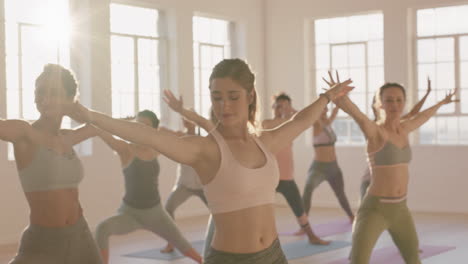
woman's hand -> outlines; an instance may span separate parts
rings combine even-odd
[[[457,88],[448,92],[447,92],[446,96],[440,103],[444,105],[447,104],[454,102],[455,103],[460,102],[460,100],[458,99],[454,99],[454,97],[456,94],[458,89]]]
[[[164,96],[163,98],[164,100],[171,109],[176,112],[179,113],[183,111],[183,100],[181,96],[180,96],[178,100],[170,90],[164,90]]]
[[[69,104],[65,107],[66,111],[66,115],[70,117],[72,119],[79,123],[91,123],[92,121],[91,114],[89,109],[85,107],[77,101],[76,102]]]
[[[334,101],[345,95],[351,91],[354,87],[349,85],[353,82],[351,81],[353,80],[349,79],[343,82],[340,82],[339,75],[337,71],[336,72],[336,76],[337,80],[335,81],[330,70],[328,73],[330,80],[328,80],[324,78],[322,79],[331,87],[324,93],[328,96],[331,101]]]

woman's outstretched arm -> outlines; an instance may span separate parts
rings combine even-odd
[[[112,134],[137,144],[148,145],[169,158],[181,163],[192,165],[196,163],[201,158],[203,142],[203,138],[199,137],[179,137],[171,133],[160,132],[149,126],[142,124],[113,118],[102,113],[90,110],[78,103],[70,104],[69,116],[79,122],[88,122]]]

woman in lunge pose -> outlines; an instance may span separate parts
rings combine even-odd
[[[248,127],[256,129],[257,96],[254,86],[255,77],[246,63],[239,59],[225,59],[215,66],[209,79],[213,115],[219,125],[207,136],[179,137],[167,133],[157,132],[147,126],[122,120],[118,120],[97,112],[91,111],[78,104],[74,104],[75,113],[71,116],[78,120],[89,122],[113,134],[138,144],[147,145],[175,161],[192,166],[200,177],[216,229],[209,253],[205,260],[206,264],[217,263],[264,263],[281,264],[288,263],[281,249],[277,234],[273,207],[275,192],[279,179],[279,173],[276,160],[273,154],[287,146],[301,133],[314,123],[328,102],[345,94],[351,89],[350,80],[334,86],[321,96],[313,103],[297,113],[287,122],[275,129],[263,132],[260,136],[251,133]]]
[[[160,166],[157,158],[159,153],[150,147],[138,144],[134,144],[115,138],[109,133],[100,129],[96,128],[97,133],[104,142],[118,154],[122,165],[125,183],[125,194],[123,198],[122,204],[116,215],[108,218],[99,224],[96,230],[96,239],[105,263],[109,263],[109,238],[113,235],[121,235],[130,233],[139,229],[144,229],[152,232],[167,240],[184,254],[199,263],[202,263],[202,258],[191,245],[182,235],[173,220],[160,203],[160,197],[158,187],[158,181],[160,170]],[[154,129],[155,133],[159,125],[159,120],[154,112],[145,110],[138,113],[136,119],[138,123],[142,124]],[[161,133],[175,134],[175,132],[161,129]]]
[[[9,264],[80,264],[84,263],[95,264],[102,263],[98,250],[83,214],[82,208],[79,201],[78,186],[83,178],[83,168],[80,160],[74,151],[73,146],[93,136],[94,132],[92,126],[85,126],[75,130],[61,129],[62,120],[65,113],[65,106],[76,99],[78,89],[78,85],[73,75],[68,69],[56,64],[47,64],[35,82],[35,101],[36,107],[40,114],[39,119],[31,124],[21,120],[0,120],[0,139],[13,143],[15,159],[21,184],[30,208],[30,223],[23,233],[17,255]]]
[[[402,121],[401,116],[406,100],[405,90],[400,84],[384,84],[380,89],[378,95],[381,102],[381,108],[385,113],[385,120],[378,124],[371,120],[346,96],[341,97],[334,102],[355,120],[362,130],[368,142],[367,149],[371,171],[371,183],[358,211],[354,229],[351,257],[351,264],[368,264],[373,247],[383,230],[388,230],[406,263],[411,264],[419,264],[418,239],[414,223],[406,203],[407,191],[409,178],[408,165],[411,159],[411,151],[408,138],[409,133],[420,127],[434,115],[441,106],[459,101],[452,99],[457,91],[449,92],[445,98],[433,106],[415,115],[411,118]],[[329,86],[336,86],[335,82],[330,73]]]

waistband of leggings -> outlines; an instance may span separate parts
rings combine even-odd
[[[213,253],[222,255],[227,256],[248,257],[252,257],[256,256],[261,255],[277,248],[280,248],[280,242],[278,238],[276,238],[271,244],[270,246],[264,249],[257,252],[249,253],[236,253],[218,250],[212,247],[210,247],[210,249]]]
[[[42,226],[34,224],[30,224],[26,229],[26,231],[29,231],[35,233],[39,235],[42,234],[46,234],[49,236],[55,236],[53,235],[59,236],[72,234],[78,232],[79,232],[84,229],[82,228],[87,228],[87,223],[83,215],[81,215],[77,221],[74,224],[65,226],[55,227],[50,227]]]
[[[381,203],[395,204],[402,203],[406,202],[407,198],[407,195],[402,196],[398,197],[393,197],[377,196],[369,194],[366,195],[372,200],[376,200],[380,202]]]

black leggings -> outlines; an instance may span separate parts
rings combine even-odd
[[[286,199],[289,205],[293,211],[296,217],[301,217],[304,213],[304,207],[298,187],[295,181],[293,180],[280,180],[280,181],[276,189],[276,191],[282,194]]]

